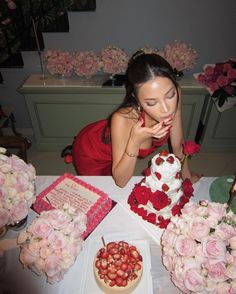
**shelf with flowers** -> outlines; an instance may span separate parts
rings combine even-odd
[[[206,88],[210,96],[215,104],[217,109],[221,112],[226,110],[236,105],[236,61],[233,59],[228,59],[228,60],[214,64],[206,64],[203,68],[203,72],[194,74],[195,79]]]
[[[122,49],[113,45],[108,45],[98,53],[91,50],[71,53],[65,51],[55,50],[51,50],[47,51],[43,54],[46,67],[49,73],[57,77],[69,77],[73,75],[73,73],[78,77],[89,79],[93,76],[102,73],[109,74],[109,79],[102,85],[107,86],[123,86],[125,82],[125,74],[130,56]],[[177,80],[180,80],[183,76],[183,71],[191,69],[195,65],[197,57],[196,51],[191,45],[184,42],[177,41],[167,44],[162,51],[156,48],[148,46],[142,47],[140,50],[147,54],[158,54],[165,58],[172,66],[176,75]]]

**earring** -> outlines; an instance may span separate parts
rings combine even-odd
[[[138,109],[139,113],[140,112],[142,111],[142,107],[139,105],[137,109]]]

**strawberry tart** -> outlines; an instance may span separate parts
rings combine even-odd
[[[144,220],[149,222],[161,228],[166,228],[169,222],[171,217],[180,215],[180,212],[183,207],[189,200],[193,193],[193,188],[189,179],[182,180],[181,175],[181,162],[175,155],[170,153],[166,150],[163,150],[152,158],[151,166],[145,170],[145,176],[140,183],[136,184],[131,193],[128,199],[128,204],[130,205],[130,209],[137,214]]]
[[[94,263],[94,273],[96,281],[103,293],[109,294],[118,293],[127,294],[131,293],[137,286],[142,276],[143,268],[142,256],[141,255],[136,247],[124,241],[117,242],[110,242],[104,247],[99,250],[95,258]]]

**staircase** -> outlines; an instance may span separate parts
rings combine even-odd
[[[42,51],[44,48],[43,32],[69,32],[69,26],[68,11],[94,11],[96,8],[96,0],[0,0],[0,68],[14,68],[24,67],[24,62],[22,56],[21,51]],[[0,71],[0,84],[3,80]]]

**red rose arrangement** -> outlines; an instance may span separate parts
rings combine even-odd
[[[157,216],[157,212],[163,209],[171,204],[171,200],[168,196],[164,191],[157,191],[153,193],[150,188],[136,184],[132,192],[129,197],[128,202],[132,211],[138,214],[142,219],[147,221],[161,228],[166,228],[170,221],[170,218],[165,218],[161,215]],[[182,209],[187,202],[189,202],[190,197],[193,195],[193,188],[190,179],[185,179],[182,184],[183,193],[178,202],[178,203],[173,206],[171,210],[172,216],[179,216]],[[150,213],[142,206],[144,205],[148,205],[148,201],[152,205],[155,211]]]
[[[210,94],[212,98],[216,99],[220,108],[230,96],[232,97],[236,95],[236,60],[230,59],[225,61],[214,64],[206,64],[203,68],[203,72],[194,74],[194,76],[198,82],[204,86]]]

